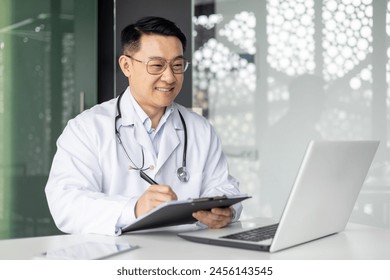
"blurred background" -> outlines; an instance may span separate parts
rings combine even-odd
[[[280,216],[308,142],[313,139],[336,140],[381,140],[380,146],[352,214],[350,221],[390,229],[390,178],[389,129],[390,95],[389,91],[390,69],[390,3],[386,0],[191,0],[66,0],[0,0],[0,238],[10,238],[59,234],[48,211],[44,190],[52,159],[56,149],[55,142],[68,120],[87,108],[116,96],[125,89],[126,81],[118,70],[117,58],[120,53],[119,34],[123,27],[145,15],[164,16],[176,22],[191,41],[184,56],[192,61],[190,71],[186,72],[185,83],[177,102],[195,108],[215,126],[220,136],[229,161],[231,174],[240,180],[241,191],[253,195],[252,199],[244,202],[243,219],[259,216]]]

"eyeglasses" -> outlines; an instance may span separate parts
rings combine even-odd
[[[146,62],[136,59],[131,56],[127,55],[124,55],[135,61],[145,64],[147,72],[152,75],[158,75],[164,72],[167,67],[168,63],[174,75],[175,74],[180,74],[184,73],[187,69],[190,63],[190,62],[183,58],[177,58],[169,62],[167,60],[163,59],[155,58],[150,60]]]

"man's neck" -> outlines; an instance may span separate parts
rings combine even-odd
[[[162,108],[157,108],[152,106],[144,105],[141,104],[134,95],[132,95],[134,99],[134,100],[138,105],[145,113],[150,119],[151,121],[152,128],[157,128],[160,121],[166,110],[166,107]]]
[[[151,121],[152,125],[152,128],[156,129],[157,128],[160,121],[166,110],[166,106],[163,110],[152,110],[148,111],[143,108],[145,112],[149,117]]]

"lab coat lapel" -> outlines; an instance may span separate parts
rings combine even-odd
[[[174,151],[180,144],[180,139],[178,133],[182,127],[178,124],[179,120],[178,114],[176,109],[172,114],[171,118],[168,119],[165,125],[164,132],[163,136],[161,140],[159,153],[157,163],[157,168],[156,173],[159,171]]]

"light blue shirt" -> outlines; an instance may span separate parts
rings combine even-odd
[[[172,105],[168,106],[165,111],[164,115],[162,116],[158,125],[157,128],[152,128],[152,121],[134,98],[132,95],[130,95],[132,103],[134,107],[136,112],[144,126],[150,138],[154,148],[154,151],[156,155],[157,158],[160,147],[161,140],[164,130],[164,126],[167,120],[170,116],[174,110]]]

